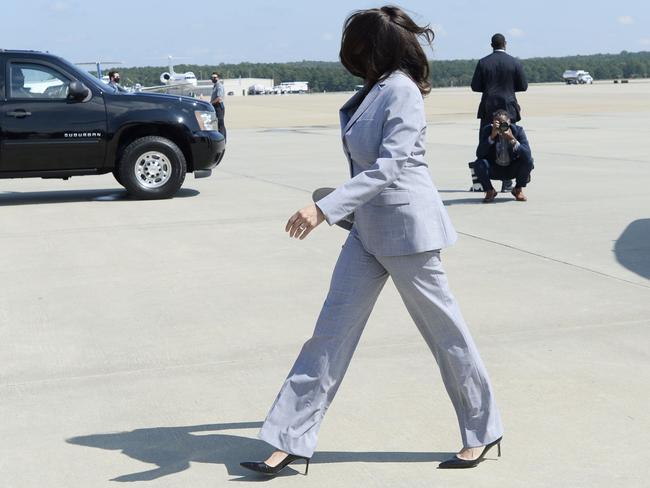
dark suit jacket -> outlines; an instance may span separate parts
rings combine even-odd
[[[496,143],[490,144],[489,139],[492,129],[492,125],[491,124],[481,128],[480,141],[476,151],[476,155],[478,159],[487,159],[491,164],[495,163],[497,155],[496,152]],[[511,124],[511,129],[514,137],[520,144],[520,148],[515,152],[511,144],[509,150],[511,161],[515,161],[520,157],[527,156],[527,158],[532,160],[531,149],[523,127]]]
[[[496,51],[478,61],[471,84],[472,91],[483,93],[477,114],[477,118],[484,119],[489,119],[496,110],[501,109],[507,110],[512,121],[516,122],[521,120],[520,109],[514,92],[527,91],[528,84],[521,63],[505,52]]]

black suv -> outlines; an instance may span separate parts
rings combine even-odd
[[[120,92],[61,58],[46,52],[0,50],[0,178],[14,178],[33,177],[66,179],[71,176],[112,173],[120,184],[136,197],[149,199],[170,198],[182,187],[186,172],[193,172],[196,177],[206,177],[221,160],[225,150],[225,139],[217,130],[217,121],[214,109],[210,104],[192,98],[158,94]]]

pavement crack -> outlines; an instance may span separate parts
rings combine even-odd
[[[129,369],[123,369],[98,373],[81,374],[46,378],[39,378],[22,381],[16,381],[0,384],[0,390],[19,390],[37,385],[45,385],[85,380],[175,371],[199,368],[207,368],[250,364],[254,362],[267,363],[270,359],[247,355],[240,358],[197,362],[191,363],[159,365]],[[480,333],[484,340],[491,338],[499,338],[500,342],[503,337],[524,336],[542,333],[547,336],[553,336],[557,333],[562,334],[573,331],[578,332],[600,328],[617,328],[644,325],[648,325],[648,319],[638,319],[625,321],[569,326],[552,329],[545,327],[513,331],[497,331],[490,333]],[[422,345],[421,339],[396,340],[393,336],[379,342],[365,344],[358,354],[363,356],[366,352],[385,349],[393,350],[398,354],[411,347],[421,349]],[[274,359],[282,358],[289,361],[296,356],[292,353],[282,353]]]
[[[237,364],[246,362],[246,360],[240,359],[231,359],[233,360],[210,361],[197,363],[177,364],[130,369],[119,370],[90,374],[81,374],[77,375],[35,379],[31,380],[0,384],[0,390],[5,389],[19,389],[25,387],[41,384],[50,384],[71,381],[75,381],[123,376],[138,374],[154,373],[168,371],[191,368],[195,368],[219,366],[231,364]]]
[[[311,190],[306,189],[299,187],[278,182],[271,180],[250,175],[226,170],[219,170],[222,172],[228,173],[228,174],[245,178],[251,179],[257,181],[264,182],[270,184],[303,192],[311,193]]]
[[[465,232],[457,231],[458,234],[493,244],[506,248],[547,260],[585,271],[599,276],[604,277],[638,287],[650,289],[650,285],[640,283],[622,278],[584,266],[580,265],[556,258],[532,251],[527,250],[516,246],[493,240]]]

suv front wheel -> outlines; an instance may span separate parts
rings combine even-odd
[[[172,197],[181,187],[184,181],[186,173],[186,162],[183,153],[175,143],[168,139],[156,136],[147,136],[135,140],[126,147],[119,162],[116,178],[127,190],[133,196],[144,199],[162,199]]]

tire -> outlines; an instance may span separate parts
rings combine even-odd
[[[184,181],[186,173],[186,160],[181,150],[175,143],[168,139],[156,136],[146,136],[138,139],[129,144],[125,149],[118,165],[116,178],[127,190],[132,196],[142,199],[160,199],[171,198],[181,187]]]
[[[124,185],[121,180],[118,169],[115,169],[112,173],[116,181],[122,186],[124,186]]]

